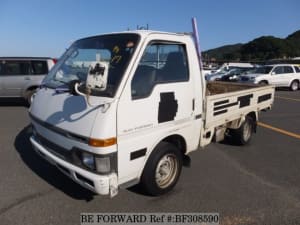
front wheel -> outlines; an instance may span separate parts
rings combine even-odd
[[[293,91],[297,91],[299,88],[299,82],[295,80],[293,81],[292,82],[290,86],[290,90]]]
[[[33,95],[36,91],[36,89],[30,89],[32,90],[27,90],[26,94],[25,95],[25,99],[28,105],[30,106],[32,102],[32,97]]]
[[[156,196],[164,194],[170,191],[176,184],[179,178],[181,172],[182,166],[182,155],[180,151],[177,147],[172,144],[166,142],[162,142],[156,147],[150,156],[147,162],[142,175],[141,179],[141,183],[147,193],[151,195]]]
[[[241,126],[237,129],[231,130],[231,134],[233,138],[234,142],[240,145],[245,145],[249,143],[252,137],[253,132],[255,128],[255,123],[252,118],[252,117],[247,116]]]

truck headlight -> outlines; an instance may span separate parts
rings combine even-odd
[[[95,161],[96,167],[97,172],[102,173],[107,173],[111,171],[110,158],[108,157],[96,157]]]
[[[97,173],[102,174],[106,174],[117,171],[117,152],[110,153],[108,154],[96,154],[86,151],[79,149],[73,149],[74,152],[73,157],[73,163],[78,166],[83,167],[88,170]]]
[[[82,152],[82,161],[83,165],[87,167],[92,170],[95,170],[95,160],[94,155],[86,152]]]

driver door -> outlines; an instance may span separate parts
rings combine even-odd
[[[118,169],[120,182],[133,178],[138,176],[139,170],[138,168],[142,168],[146,157],[157,143],[155,142],[185,125],[186,126],[193,116],[193,86],[189,71],[185,44],[175,43],[161,43],[158,41],[152,41],[146,48],[141,58],[130,83],[125,89],[120,100],[117,115],[118,149]]]
[[[2,96],[7,97],[18,97],[22,96],[22,93],[23,89],[30,80],[30,61],[23,61],[7,60],[5,63],[5,70],[4,75],[1,75],[2,91]]]

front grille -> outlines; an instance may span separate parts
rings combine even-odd
[[[67,161],[72,162],[72,151],[61,147],[56,144],[52,142],[51,142],[40,135],[38,134],[36,134],[36,138],[41,145],[47,149],[47,150],[55,155],[60,158]]]
[[[81,168],[97,174],[103,174],[99,172],[95,170],[90,169],[87,167],[83,165],[81,158],[82,150],[78,149],[74,147],[70,150],[64,148],[48,140],[39,134],[35,131],[33,135],[34,135],[36,141],[40,144],[48,151],[59,158],[72,164]],[[59,168],[61,169],[67,173],[69,173],[67,171],[60,167]],[[116,157],[113,159],[115,159],[114,163],[116,164],[115,161],[116,161]]]
[[[241,80],[244,81],[249,81],[249,78],[247,77],[242,77]]]
[[[54,125],[41,120],[34,116],[30,113],[29,114],[30,118],[35,122],[41,126],[50,130],[52,130],[51,131],[66,137],[70,139],[77,140],[75,141],[81,142],[87,144],[90,138],[82,136],[65,130],[58,127]]]
[[[72,147],[71,149],[67,149],[60,146],[48,140],[38,133],[34,126],[32,124],[33,134],[33,135],[36,141],[41,145],[48,151],[57,157],[72,164],[81,168],[89,171],[96,174],[107,174],[105,173],[99,172],[94,169],[91,169],[86,166],[82,163],[82,154],[85,150],[80,149],[76,147]],[[115,153],[111,153],[104,156],[100,155],[95,155],[95,157],[109,157],[111,161],[110,162],[112,166],[113,167],[111,167],[113,171],[117,171],[117,152],[113,152]],[[68,171],[63,170],[66,172]]]

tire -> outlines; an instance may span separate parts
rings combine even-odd
[[[164,194],[168,192],[173,189],[177,182],[179,178],[181,171],[183,162],[182,158],[182,154],[178,148],[172,144],[165,142],[161,142],[153,151],[150,156],[145,166],[141,179],[141,184],[145,191],[152,196],[156,196]]]
[[[28,105],[30,106],[32,102],[32,98],[31,100],[32,95],[36,92],[36,89],[31,89],[33,90],[27,90],[25,95],[25,99]]]
[[[237,129],[231,130],[231,134],[234,142],[239,145],[246,145],[250,143],[254,129],[255,129],[255,125],[253,120],[252,117],[248,116],[247,116],[241,126]]]
[[[294,80],[294,82],[293,80],[290,86],[290,90],[293,91],[297,91],[299,88],[299,81]]]

